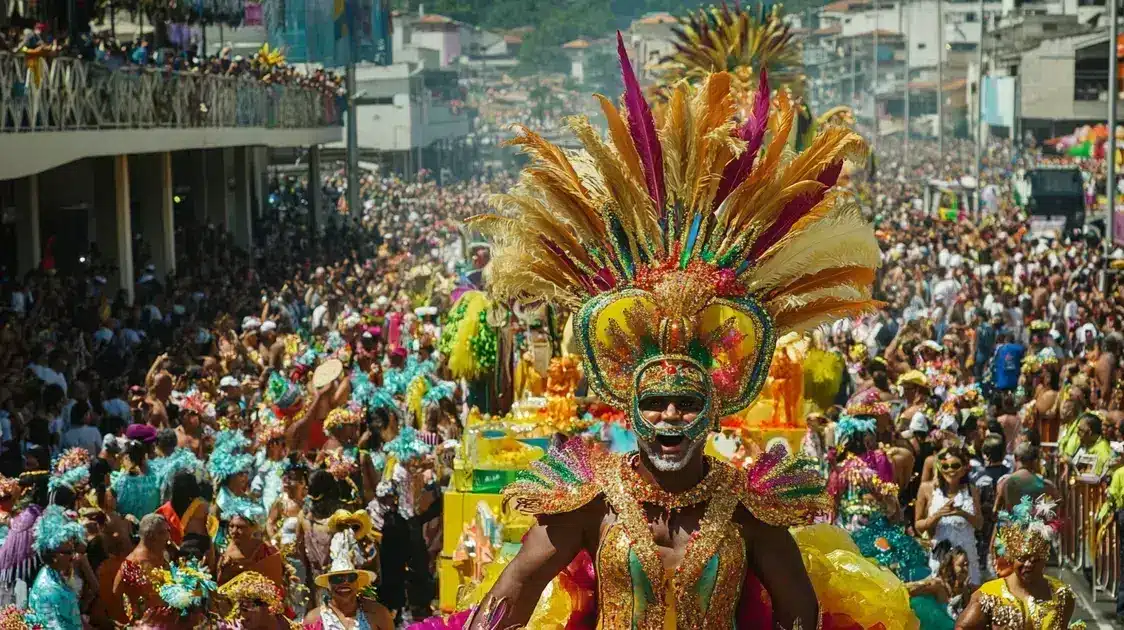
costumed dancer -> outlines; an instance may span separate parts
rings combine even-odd
[[[863,555],[890,569],[903,581],[910,582],[926,578],[930,573],[928,555],[918,542],[908,534],[900,523],[901,517],[897,485],[881,477],[862,457],[870,443],[874,441],[876,422],[869,418],[855,418],[844,414],[836,424],[836,438],[844,460],[836,466],[829,477],[828,492],[833,499],[834,516],[833,522],[850,532]]]
[[[328,413],[323,426],[329,437],[318,459],[319,463],[329,468],[341,483],[341,495],[348,504],[356,508],[366,505],[374,496],[374,489],[379,479],[369,452],[358,447],[358,442],[362,432],[366,411],[361,405],[351,400],[347,405],[334,409]]]
[[[957,627],[966,630],[982,630],[996,628],[1051,630],[1064,630],[1068,627],[1085,629],[1085,622],[1070,623],[1075,607],[1075,596],[1071,587],[1056,578],[1045,575],[1044,570],[1060,525],[1056,518],[1054,501],[1045,495],[1033,501],[1027,496],[1009,512],[1001,511],[997,528],[995,549],[1000,577],[983,584],[972,596],[970,601],[957,620]]]
[[[147,609],[141,621],[132,627],[136,630],[189,630],[222,628],[217,619],[207,613],[210,601],[217,587],[207,567],[195,560],[182,560],[154,574],[153,579],[161,600]]]
[[[41,617],[44,626],[53,630],[82,630],[83,625],[79,604],[79,594],[70,587],[69,580],[74,569],[79,547],[85,543],[85,529],[60,506],[52,505],[45,508],[35,527],[35,541],[33,547],[43,564],[28,594],[28,607]]]
[[[219,523],[214,539],[215,549],[223,550],[228,542],[226,532],[231,518],[236,514],[245,516],[251,520],[259,520],[266,515],[261,503],[249,495],[250,479],[253,463],[253,456],[242,451],[251,442],[238,431],[222,431],[216,436],[214,449],[208,461],[208,471],[217,489],[216,498],[211,510]]]
[[[614,456],[574,440],[535,465],[535,473],[507,487],[506,496],[515,508],[540,519],[468,624],[472,628],[515,628],[527,624],[546,585],[584,549],[592,555],[598,580],[598,628],[816,628],[845,597],[838,591],[817,592],[788,527],[809,522],[829,507],[816,463],[773,449],[743,471],[703,455],[704,442],[722,417],[739,412],[754,400],[767,376],[777,337],[876,308],[869,289],[880,257],[873,231],[843,192],[832,189],[845,159],[866,156],[863,141],[847,128],[824,128],[805,152],[784,159],[795,112],[786,91],[778,92],[773,107],[764,73],[745,123],[737,123],[728,73],[712,74],[696,89],[682,83],[674,86],[660,123],[653,118],[618,35],[625,90],[625,117],[605,97],[600,99],[612,142],[607,145],[585,118],[570,123],[587,152],[573,157],[527,129],[513,141],[531,153],[532,163],[518,188],[493,200],[503,214],[475,217],[469,224],[496,239],[492,286],[498,300],[548,300],[576,311],[575,329],[590,387],[602,400],[628,412],[641,450]],[[863,603],[890,627],[916,627],[902,584],[894,578],[902,598],[875,596]],[[829,553],[824,561],[814,573],[831,570]]]
[[[111,487],[117,500],[117,511],[139,520],[145,515],[157,510],[161,504],[160,479],[149,470],[148,455],[150,446],[155,443],[156,430],[148,425],[133,424],[125,431],[129,442],[125,450],[125,457],[120,470],[111,473]]]
[[[289,630],[294,625],[285,614],[284,595],[273,582],[261,574],[254,571],[246,571],[219,587],[218,594],[227,600],[231,607],[226,617],[228,622],[237,623],[242,630]]]
[[[15,505],[19,500],[22,493],[18,478],[11,478],[0,475],[0,546],[1,548],[10,530],[11,521],[15,514]]]
[[[373,599],[369,588],[375,580],[375,575],[370,571],[358,568],[362,565],[364,556],[350,527],[345,527],[333,534],[330,543],[331,564],[329,571],[316,577],[315,582],[321,593],[320,605],[305,616],[304,625],[305,630],[347,630],[352,628],[370,630],[394,630],[394,620],[388,609]]]
[[[287,453],[285,436],[286,426],[269,408],[263,408],[258,411],[256,426],[255,439],[258,449],[255,455],[255,474],[250,487],[252,494],[261,496],[263,508],[267,514],[282,494],[283,476]]]
[[[62,453],[56,458],[53,468],[53,472],[48,481],[48,491],[52,503],[61,504],[75,510],[81,507],[89,507],[89,502],[86,496],[89,489],[90,472],[89,467],[92,457],[85,448],[75,447]]]
[[[282,481],[283,494],[273,505],[267,519],[266,526],[269,539],[277,546],[290,568],[288,572],[290,579],[287,590],[288,604],[299,617],[303,617],[308,593],[308,574],[303,537],[305,533],[300,527],[300,516],[308,494],[308,484],[309,468],[302,455],[292,454],[284,462]]]
[[[119,568],[111,583],[111,598],[122,602],[121,609],[114,611],[122,617],[114,620],[124,625],[139,619],[149,607],[159,604],[160,597],[153,579],[154,573],[167,568],[168,564],[166,557],[168,543],[171,539],[170,527],[166,519],[158,514],[150,514],[141,519],[139,529],[139,543],[128,555]]]

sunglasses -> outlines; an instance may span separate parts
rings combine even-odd
[[[346,583],[352,583],[356,581],[359,575],[355,573],[346,573],[342,574],[332,575],[328,577],[330,585],[338,585]]]
[[[955,471],[960,470],[963,466],[962,462],[956,461],[951,462],[943,463],[939,464],[942,471]]]

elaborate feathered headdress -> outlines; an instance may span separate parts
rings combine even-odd
[[[844,445],[849,442],[852,438],[866,434],[874,434],[876,431],[876,423],[874,419],[868,418],[858,418],[844,414],[835,425],[835,436],[837,444]]]
[[[49,505],[43,512],[35,526],[33,548],[37,554],[47,554],[52,553],[68,542],[75,543],[85,542],[85,528],[59,505]]]
[[[996,535],[996,554],[1002,558],[1010,560],[1029,561],[1048,559],[1053,543],[1061,526],[1055,514],[1056,502],[1046,495],[1041,495],[1033,502],[1029,496],[1024,496],[1019,504],[1009,512],[1003,510],[999,514]]]
[[[681,79],[696,82],[703,81],[709,73],[725,71],[732,75],[736,88],[749,92],[757,84],[762,70],[767,68],[775,86],[788,88],[797,98],[803,94],[804,84],[802,49],[783,20],[780,5],[762,5],[754,12],[735,1],[733,8],[724,2],[719,6],[703,7],[679,19],[679,24],[672,28],[674,52],[660,60],[660,82],[669,86]]]
[[[492,290],[500,297],[523,301],[550,300],[576,309],[575,335],[582,350],[590,386],[603,399],[623,409],[634,406],[637,393],[701,393],[710,404],[700,415],[713,419],[742,410],[755,398],[767,375],[777,336],[874,309],[870,286],[881,255],[873,231],[849,197],[833,187],[846,159],[865,159],[866,145],[852,130],[836,127],[823,128],[806,150],[793,156],[786,148],[795,113],[786,91],[780,91],[773,103],[763,74],[747,121],[737,123],[729,73],[711,74],[699,88],[677,83],[660,121],[651,114],[618,34],[618,45],[624,78],[623,114],[606,98],[598,96],[608,124],[610,140],[607,144],[586,118],[572,118],[569,125],[584,146],[584,153],[568,153],[526,128],[515,140],[533,159],[515,190],[492,199],[501,212],[475,217],[468,223],[495,239]]]
[[[65,451],[56,458],[48,485],[49,492],[53,492],[59,488],[65,486],[75,490],[89,481],[89,465],[92,458],[86,449],[79,447],[74,447]]]

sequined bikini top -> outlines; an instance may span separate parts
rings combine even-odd
[[[1020,600],[1009,589],[1004,579],[1000,578],[983,584],[980,589],[980,605],[994,630],[1066,630],[1068,619],[1063,618],[1064,612],[1074,600],[1074,594],[1071,588],[1059,580],[1046,576],[1052,592],[1050,600],[1037,600],[1031,597],[1026,601]],[[1084,622],[1078,622],[1067,627],[1074,630],[1084,630],[1085,626]]]

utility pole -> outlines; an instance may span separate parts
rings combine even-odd
[[[904,23],[905,49],[904,92],[904,138],[903,142],[904,154],[904,165],[908,173],[910,165],[909,143],[910,139],[910,82],[911,78],[910,63],[911,46],[909,14],[906,9],[908,0],[901,0],[900,9]]]
[[[976,138],[975,172],[976,184],[974,196],[975,212],[977,217],[981,217],[981,193],[983,184],[982,179],[982,157],[985,139],[982,107],[984,102],[983,98],[984,72],[984,41],[986,30],[986,21],[984,17],[984,0],[979,0],[979,9],[980,31],[977,55],[977,66],[978,66],[976,91],[977,101]]]
[[[1112,248],[1115,233],[1116,175],[1115,160],[1117,147],[1115,130],[1117,124],[1118,78],[1117,63],[1118,13],[1117,0],[1109,0],[1109,20],[1110,26],[1109,59],[1108,135],[1108,149],[1106,153],[1107,171],[1106,187],[1107,207],[1107,215],[1105,223],[1106,234],[1103,240],[1106,259]]]
[[[347,197],[348,213],[353,217],[359,217],[360,212],[359,199],[358,116],[356,65],[359,50],[355,16],[357,0],[346,0],[347,21],[349,50],[345,78],[348,103],[347,118],[347,144],[346,153]]]
[[[878,52],[879,44],[879,26],[880,8],[875,1],[875,19],[873,37],[873,70],[870,85],[872,108],[873,130],[872,157],[874,167],[873,174],[874,195],[873,204],[874,211],[878,212],[879,183],[878,160],[879,123],[877,94],[879,82],[878,76],[879,66]]]
[[[937,64],[937,117],[938,157],[943,163],[944,157],[944,149],[943,84],[944,38],[943,0],[937,0],[937,51],[938,55]],[[942,176],[942,172],[938,172],[938,178]]]
[[[851,107],[855,107],[855,102],[857,95],[857,75],[855,53],[855,43],[853,38],[849,45],[849,50],[851,61],[851,88],[850,103]]]

